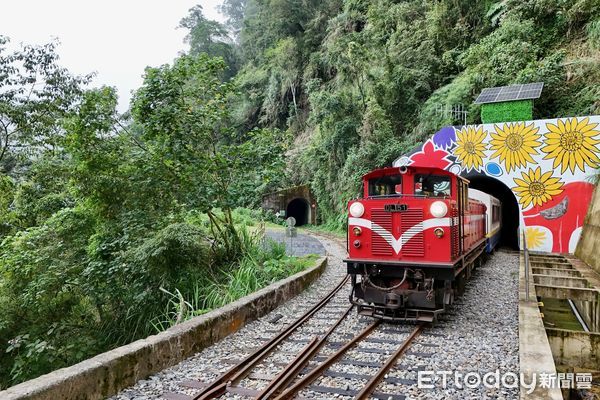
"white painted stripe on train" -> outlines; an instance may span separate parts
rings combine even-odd
[[[402,246],[417,234],[436,227],[447,227],[451,226],[452,218],[432,218],[418,223],[408,229],[397,239],[393,235],[391,232],[367,219],[350,217],[348,221],[349,225],[366,228],[377,234],[385,240],[394,250],[398,255],[402,248]]]

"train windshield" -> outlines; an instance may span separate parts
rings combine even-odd
[[[402,194],[401,186],[402,180],[401,175],[390,175],[369,180],[369,191],[368,189],[369,196],[389,196],[398,195]]]
[[[415,195],[418,195],[430,197],[449,197],[451,194],[451,182],[449,176],[429,175],[419,174],[415,176],[415,186],[414,191]]]

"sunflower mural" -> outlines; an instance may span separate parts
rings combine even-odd
[[[457,160],[466,170],[480,170],[483,165],[484,152],[487,146],[484,141],[487,135],[482,126],[477,127],[471,126],[466,126],[456,133],[456,146],[454,150],[454,154],[457,158]]]
[[[531,205],[541,206],[546,202],[562,192],[563,183],[561,183],[560,178],[552,177],[553,171],[549,171],[542,174],[540,166],[534,169],[530,169],[526,172],[521,172],[522,178],[512,178],[517,185],[513,189],[519,198],[519,202],[525,209]]]
[[[495,132],[491,133],[490,147],[494,152],[490,157],[493,159],[499,157],[500,162],[504,163],[505,169],[509,172],[518,168],[516,167],[525,167],[528,163],[535,164],[534,156],[539,154],[537,150],[542,143],[538,140],[542,136],[538,134],[539,128],[536,128],[533,123],[526,125],[523,121],[518,123],[507,123],[502,126],[494,125]]]
[[[526,234],[528,247],[539,251],[564,252],[573,252],[581,234],[581,230],[594,189],[590,181],[600,167],[600,116],[586,116],[543,120],[523,121],[442,128],[423,144],[397,160],[395,165],[435,165],[467,178],[485,175],[501,182],[514,193],[520,210],[519,221]]]
[[[563,173],[568,169],[574,174],[577,167],[581,172],[585,172],[586,166],[596,169],[600,160],[598,156],[599,149],[595,146],[600,142],[596,138],[600,133],[597,129],[599,123],[590,123],[590,118],[586,117],[578,121],[577,117],[564,120],[557,120],[557,124],[547,123],[546,144],[541,150],[547,154],[544,159],[553,159],[553,168],[561,167],[561,173]]]
[[[548,252],[551,251],[552,245],[552,232],[548,228],[541,226],[529,226],[525,228],[525,237],[527,248],[534,251],[544,251]]]

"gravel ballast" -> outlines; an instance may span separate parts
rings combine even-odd
[[[434,327],[425,329],[378,386],[376,393],[396,395],[391,399],[516,399],[520,394],[516,388],[459,387],[449,375],[446,388],[442,387],[440,374],[430,390],[417,387],[418,371],[457,371],[461,373],[477,372],[481,375],[497,371],[518,373],[518,254],[498,252],[475,272],[464,294],[451,309]],[[329,257],[328,267],[321,277],[307,290],[260,319],[247,325],[234,334],[175,366],[150,377],[112,397],[111,400],[161,399],[164,392],[195,395],[200,389],[185,388],[180,383],[191,380],[209,382],[254,351],[263,343],[301,315],[340,282],[345,274],[345,267],[342,262],[346,252],[340,241],[318,236]],[[358,391],[377,370],[375,365],[383,362],[409,334],[415,328],[412,324],[382,324],[363,341],[348,353],[322,377],[313,382],[311,387],[300,392],[301,397],[320,399],[353,398],[343,395],[343,391]],[[280,345],[276,352],[265,359],[238,385],[260,391],[313,337],[323,334],[339,317],[348,306],[349,283],[331,302]],[[374,320],[368,317],[359,316],[352,310],[319,353],[316,360],[321,362]],[[248,398],[238,394],[227,393],[221,398],[238,399]],[[323,393],[323,387],[337,388],[339,393]]]

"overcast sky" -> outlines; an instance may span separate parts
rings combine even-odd
[[[208,19],[223,20],[215,8],[222,0],[19,0],[15,1],[3,1],[0,13],[0,34],[10,37],[11,43],[38,44],[48,43],[54,36],[60,40],[59,52],[60,64],[76,74],[98,73],[93,86],[108,85],[117,87],[120,100],[119,108],[122,112],[128,108],[130,92],[141,85],[144,68],[172,62],[179,52],[188,48],[183,41],[186,31],[176,28],[189,9],[197,4],[201,4]]]

